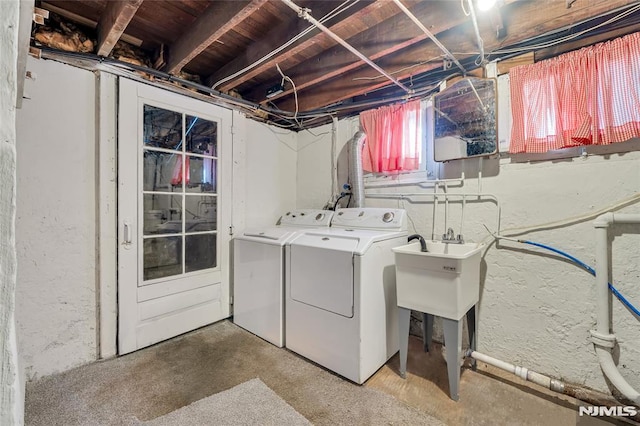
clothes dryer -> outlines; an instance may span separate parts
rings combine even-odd
[[[286,322],[287,348],[359,384],[367,379],[398,351],[397,315],[394,254],[391,249],[407,243],[406,211],[399,209],[365,208],[350,208],[336,210],[330,228],[304,231],[297,234],[286,247]]]

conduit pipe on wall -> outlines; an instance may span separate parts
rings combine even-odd
[[[364,188],[362,162],[362,149],[366,135],[361,131],[357,131],[349,143],[349,157],[350,161],[349,168],[349,179],[351,186],[353,201],[352,207],[364,207]]]
[[[408,179],[403,181],[383,182],[369,182],[365,185],[365,189],[382,188],[386,187],[407,186],[417,186],[421,188],[431,188],[437,185],[446,183],[450,187],[460,187],[464,186],[465,174],[463,171],[460,178],[444,179],[426,179],[422,178],[412,179]]]
[[[414,91],[403,84],[398,80],[389,74],[372,61],[366,56],[360,52],[309,14],[309,9],[300,7],[290,0],[280,0],[297,13],[299,17],[306,20],[326,34],[348,50],[377,71],[409,94],[414,93]]]
[[[597,322],[596,329],[591,331],[592,339],[603,372],[615,388],[626,398],[640,406],[640,392],[631,387],[618,370],[612,356],[612,351],[616,343],[616,336],[611,331],[610,311],[608,279],[609,269],[609,253],[608,228],[614,224],[640,224],[640,214],[629,214],[605,213],[597,218],[593,223],[596,230],[596,286],[597,308]]]
[[[366,198],[386,199],[407,200],[412,203],[426,203],[432,201],[416,201],[411,198],[414,197],[428,197],[433,198],[434,208],[434,212],[438,202],[438,199],[442,198],[446,200],[453,197],[460,198],[464,204],[466,199],[475,199],[480,200],[482,197],[495,203],[497,210],[497,222],[496,227],[499,235],[501,216],[501,205],[498,199],[494,194],[484,193],[448,193],[446,194],[433,192],[435,193],[379,193],[367,194]],[[432,239],[436,240],[435,225],[435,213],[433,214],[433,220]]]

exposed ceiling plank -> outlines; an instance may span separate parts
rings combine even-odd
[[[493,36],[493,28],[482,27],[482,36],[485,42],[485,48],[488,53],[504,45],[515,44],[539,35],[562,28],[636,2],[627,0],[595,0],[588,2],[574,4],[571,9],[566,9],[563,2],[548,1],[545,8],[541,8],[539,2],[517,2],[509,5],[510,20],[508,41],[496,40]],[[388,85],[387,81],[379,78],[379,83],[373,83],[378,76],[368,68],[360,68],[323,84],[322,90],[302,94],[298,93],[300,111],[307,111],[322,107],[340,100],[348,99]],[[432,43],[412,46],[397,54],[385,57],[377,63],[388,72],[394,73],[397,78],[402,79],[440,67],[440,64],[424,63],[440,52]],[[448,32],[440,41],[447,46],[454,46],[456,51],[472,52],[476,50],[471,27],[466,24]],[[290,97],[277,105],[284,110],[293,110],[296,106]],[[416,64],[413,68],[407,69],[408,64]]]
[[[40,2],[41,8],[42,8],[59,15],[81,24],[90,28],[97,28],[98,23],[90,19],[49,3],[45,2]],[[138,47],[142,46],[143,41],[141,39],[131,36],[127,34],[122,34],[120,39],[128,43]]]
[[[186,32],[169,47],[169,57],[166,72],[173,74],[179,72],[185,65],[204,50],[261,6],[266,0],[254,0],[250,1],[214,1]]]
[[[143,1],[144,0],[126,0],[124,1],[114,1],[108,2],[105,10],[100,18],[97,28],[98,38],[97,51],[97,55],[102,56],[108,56],[111,51],[121,36]]]
[[[414,24],[407,21],[405,14],[399,13],[389,19],[347,40],[351,44],[372,60],[377,60],[425,40],[427,36]],[[353,70],[362,66],[363,62],[358,60],[353,54],[339,45],[285,72],[293,80],[299,90],[315,85]],[[461,11],[458,2],[422,2],[409,9],[413,14],[434,33],[439,33],[456,26],[468,20]],[[268,82],[258,86],[245,96],[256,101],[263,101],[267,88],[271,86],[274,82]],[[290,88],[281,94],[271,98],[270,101],[292,94],[294,90]]]
[[[296,18],[284,31],[279,28],[274,30],[256,45],[251,47],[245,54],[222,68],[209,77],[208,83],[211,87],[220,80],[248,66],[283,44],[299,33],[303,29],[310,25],[301,19]],[[240,85],[269,69],[273,69],[276,63],[282,63],[289,60],[313,45],[321,42],[333,45],[337,44],[325,34],[316,30],[297,43],[261,64],[228,82],[224,83],[215,89],[222,91],[227,91]],[[366,20],[369,25],[375,25],[378,16],[374,12],[382,8],[386,11],[384,15],[389,16],[390,13],[399,13],[399,10],[390,7],[383,2],[360,2],[348,9],[348,15],[337,22],[333,20],[327,22],[327,28],[345,38],[364,27],[355,24]],[[337,2],[327,2],[312,9],[313,17],[320,19],[336,7]]]
[[[286,21],[269,32],[265,37],[249,46],[241,55],[212,74],[207,81],[209,86],[221,91],[228,91],[258,75],[267,69],[272,68],[275,63],[283,62],[302,51],[320,35],[318,30],[309,33],[295,44],[272,57],[272,58],[227,82],[214,86],[217,82],[242,70],[267,55],[293,38],[310,26],[310,24],[300,19],[295,18],[291,21]],[[321,17],[332,11],[337,6],[331,2],[326,2],[313,9],[314,15]]]

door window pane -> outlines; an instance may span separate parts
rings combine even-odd
[[[217,123],[197,117],[186,115],[186,129],[185,133],[186,137],[186,152],[210,156],[217,156]]]
[[[144,239],[144,257],[143,261],[144,269],[143,275],[145,280],[167,277],[182,274],[182,236],[174,237],[163,237]]]
[[[214,231],[217,229],[216,223],[217,219],[217,197],[194,196],[188,195],[185,198],[185,213],[186,221],[185,228],[186,232],[191,232]]]
[[[174,154],[145,150],[144,154],[143,175],[143,187],[144,191],[156,191],[173,192],[176,188],[181,192],[182,181],[183,177],[182,170],[182,154]]]
[[[191,272],[204,269],[212,268],[216,267],[216,248],[217,234],[201,234],[199,235],[186,235],[186,239],[185,262],[186,272]]]
[[[182,232],[182,195],[149,194],[144,194],[144,212],[143,223],[144,235],[178,233]]]
[[[189,193],[216,193],[217,187],[216,177],[217,161],[218,160],[207,158],[187,156],[189,166],[187,167],[189,177],[186,187],[186,191]]]
[[[183,114],[148,105],[144,105],[144,131],[143,136],[145,146],[176,150],[182,150],[181,146],[182,138],[182,115]]]

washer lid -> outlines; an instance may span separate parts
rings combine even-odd
[[[252,229],[246,230],[240,235],[236,237],[237,239],[264,243],[266,244],[283,245],[291,239],[296,234],[296,230],[288,228],[272,227],[273,228],[257,229]]]

